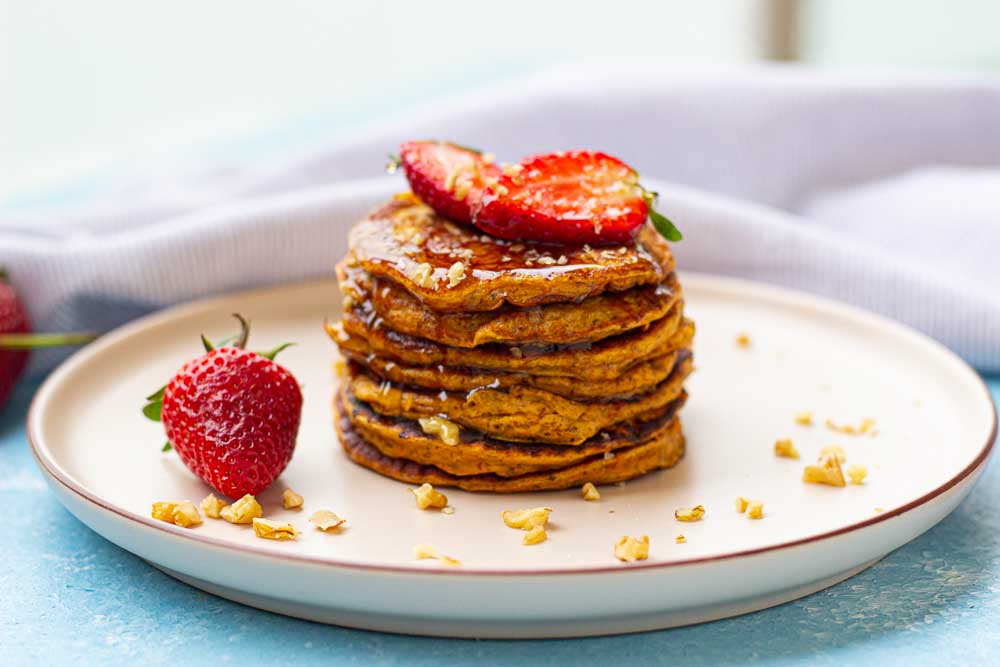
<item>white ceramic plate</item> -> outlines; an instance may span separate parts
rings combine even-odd
[[[746,282],[691,274],[683,276],[689,312],[698,325],[690,400],[682,414],[689,452],[678,467],[620,486],[602,488],[600,502],[583,502],[578,490],[522,495],[488,495],[448,491],[454,515],[417,510],[406,486],[357,467],[340,452],[331,424],[334,347],[323,332],[322,321],[339,313],[339,290],[329,281],[233,295],[174,308],[128,325],[83,350],[54,372],[36,395],[27,428],[39,464],[62,503],[92,529],[183,581],[233,600],[286,614],[354,627],[419,634],[488,637],[541,637],[620,633],[692,623],[751,611],[800,597],[848,577],[925,531],[957,507],[982,471],[996,435],[996,414],[987,390],[975,373],[939,344],[882,318],[802,294]],[[288,339],[300,343],[280,357],[305,387],[303,423],[294,459],[278,483],[260,497],[268,517],[291,520],[304,532],[297,542],[257,540],[250,529],[210,519],[196,529],[184,529],[150,519],[150,504],[157,499],[200,499],[210,491],[171,454],[161,454],[162,428],[140,416],[141,401],[200,350],[198,334],[221,338],[232,330],[231,312],[242,312],[253,320],[252,344],[265,349]],[[800,472],[824,444],[843,445],[849,464],[864,464],[871,475],[864,485],[839,488],[803,484]],[[501,510],[540,505],[554,507],[549,541],[529,548],[500,519]],[[613,542],[627,534],[651,536],[650,560],[627,566],[613,559]],[[313,508],[329,507],[350,521],[340,534],[317,533],[305,520]],[[427,542],[464,563],[460,569],[412,559],[412,546]],[[824,419],[857,426],[865,416],[876,420],[878,436],[848,436],[824,428]],[[766,517],[754,522],[733,510],[736,495],[763,500]],[[771,450],[776,438],[792,437],[804,460],[776,459]],[[281,510],[280,492],[287,484],[306,498],[305,512]],[[708,513],[698,524],[675,522],[673,509],[703,503]],[[811,410],[817,423],[811,428],[794,424],[794,415]],[[753,342],[747,350],[734,343],[744,330]]]

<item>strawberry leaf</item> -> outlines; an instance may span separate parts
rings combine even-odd
[[[402,162],[399,156],[391,154],[387,156],[387,162],[385,166],[385,171],[390,174],[394,173],[402,166]]]
[[[146,397],[145,401],[152,402],[162,402],[165,393],[166,385],[160,387],[156,392]]]
[[[284,343],[271,350],[258,352],[256,353],[261,356],[273,361],[278,354],[287,348],[296,344],[290,342],[288,343]]]
[[[142,414],[152,421],[160,422],[161,418],[163,405],[162,401],[151,401],[142,408]]]
[[[168,441],[161,447],[161,452],[168,452],[172,450],[173,448],[170,442]]]
[[[211,342],[207,338],[204,334],[201,334],[201,340],[206,353],[208,352],[212,352],[215,348]]]
[[[650,207],[649,210],[649,217],[657,231],[665,238],[669,241],[674,242],[678,242],[682,240],[683,236],[679,229],[667,218]]]

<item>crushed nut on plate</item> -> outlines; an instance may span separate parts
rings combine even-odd
[[[865,479],[867,476],[867,470],[865,466],[859,465],[852,465],[847,468],[846,472],[852,484],[859,485],[863,484]]]
[[[755,520],[763,518],[763,503],[760,501],[752,501],[748,504],[747,511],[747,515],[748,519]]]
[[[865,417],[857,427],[847,424],[838,424],[829,419],[826,420],[825,424],[828,429],[848,435],[866,435],[873,436],[877,435],[876,424],[875,420]]]
[[[183,500],[181,501],[161,501],[153,503],[151,514],[152,518],[177,525],[186,528],[196,526],[203,522],[197,508],[191,500]]]
[[[318,530],[327,531],[337,528],[347,521],[332,511],[327,509],[319,509],[312,514],[308,519]]]
[[[796,413],[795,418],[795,423],[799,425],[807,426],[811,426],[813,423],[813,418],[812,413],[807,411]]]
[[[846,484],[840,463],[835,456],[826,456],[820,458],[818,464],[806,466],[803,472],[802,481],[808,483],[823,484],[840,487],[844,487]]]
[[[795,459],[799,459],[800,455],[798,451],[795,447],[791,439],[779,439],[774,444],[774,454],[779,457]]]
[[[749,335],[745,333],[742,333],[737,336],[736,341],[737,346],[744,348],[750,348],[751,342]]]
[[[829,445],[822,448],[819,453],[819,458],[821,459],[827,457],[834,457],[840,463],[844,463],[846,460],[846,454],[843,448],[839,445],[833,444],[835,445]]]
[[[449,505],[447,505],[441,509],[441,513],[448,515],[451,515],[455,513],[455,508]]]
[[[262,508],[253,495],[247,494],[230,505],[223,507],[220,511],[220,516],[228,522],[236,524],[251,524],[254,518],[258,518],[263,516]]]
[[[200,506],[206,517],[218,519],[221,518],[220,511],[225,507],[226,503],[212,493],[211,493],[200,502]]]
[[[674,515],[678,521],[689,522],[699,521],[705,515],[705,509],[703,505],[698,505],[691,508],[679,508],[675,510]]]
[[[434,546],[427,544],[418,544],[413,547],[414,558],[418,560],[430,559],[437,560],[443,564],[451,566],[461,566],[460,561],[447,556],[440,555]]]
[[[587,482],[582,487],[581,491],[583,499],[589,501],[595,501],[600,499],[600,495],[593,483]]]
[[[687,542],[686,537],[682,534],[680,534],[675,537],[675,543],[680,544],[686,543]]]
[[[447,506],[448,502],[447,497],[443,494],[435,490],[431,484],[426,483],[416,489],[410,489],[415,498],[418,509],[426,509],[430,508],[441,509]]]
[[[275,540],[295,540],[299,534],[292,524],[288,522],[273,521],[259,517],[254,517],[252,521],[254,533],[259,538]]]
[[[735,501],[735,507],[738,513],[741,513],[745,512],[750,502],[748,498],[742,496],[738,496]]]
[[[523,545],[531,545],[538,544],[545,541],[547,538],[547,533],[544,527],[539,525],[540,526],[535,526],[526,532],[523,538]]]
[[[633,536],[624,536],[618,539],[614,546],[614,554],[617,559],[626,562],[633,562],[647,559],[649,551],[649,538],[645,534],[640,541]]]
[[[290,489],[284,489],[282,498],[284,509],[300,509],[304,503],[303,497]]]
[[[543,527],[547,526],[550,514],[553,509],[545,507],[539,507],[530,509],[514,510],[506,510],[502,512],[502,517],[504,524],[511,528],[529,531],[536,527]]]

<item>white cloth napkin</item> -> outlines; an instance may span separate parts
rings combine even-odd
[[[1000,79],[984,76],[825,73],[788,67],[693,70],[573,66],[415,108],[396,109],[390,119],[358,129],[357,137],[275,165],[216,165],[186,172],[125,175],[95,203],[69,210],[0,215],[0,264],[10,270],[40,329],[106,329],[156,308],[216,292],[327,275],[344,251],[348,226],[392,191],[406,188],[400,177],[381,174],[385,156],[408,138],[444,138],[494,151],[502,161],[532,153],[580,147],[606,150],[632,163],[661,194],[661,209],[683,229],[687,239],[674,247],[682,268],[751,278],[796,287],[872,309],[909,324],[937,338],[983,370],[1000,370]],[[55,356],[39,355],[38,367],[53,363]]]

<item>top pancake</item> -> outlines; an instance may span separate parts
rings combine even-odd
[[[400,285],[432,310],[448,312],[491,311],[506,304],[524,307],[552,303],[577,301],[606,291],[623,291],[637,286],[661,284],[673,270],[673,259],[666,244],[651,226],[643,227],[635,245],[594,248],[587,246],[562,246],[525,242],[511,242],[481,234],[475,228],[445,220],[411,195],[400,195],[352,228],[349,238],[353,261],[374,277],[388,279]],[[461,271],[449,271],[455,264],[461,264]]]

